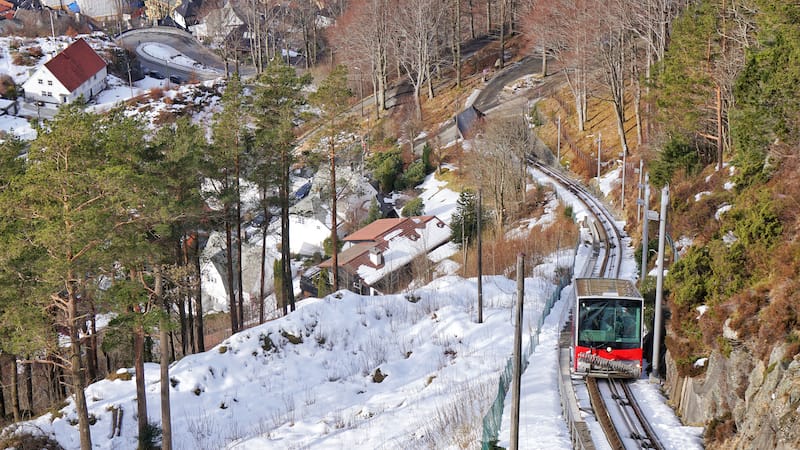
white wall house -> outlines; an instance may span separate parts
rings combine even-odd
[[[103,90],[106,86],[107,66],[104,60],[82,38],[77,40],[38,69],[23,85],[26,102],[42,102],[54,105],[70,103],[82,96],[87,101]]]
[[[189,31],[194,35],[196,39],[203,41],[210,41],[218,45],[235,29],[245,23],[238,15],[230,1],[226,1],[224,5],[218,9],[212,9],[203,17],[199,19],[199,23],[188,27]]]

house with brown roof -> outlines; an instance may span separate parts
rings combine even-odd
[[[80,38],[39,68],[23,85],[26,102],[42,102],[53,105],[70,103],[82,96],[87,101],[106,88],[107,64],[89,45],[84,39]]]
[[[9,20],[14,18],[16,8],[14,4],[5,0],[0,0],[0,19],[5,19]]]
[[[435,216],[416,216],[405,218],[379,219],[344,238],[343,250],[338,254],[339,278],[340,288],[345,288],[363,295],[377,295],[395,292],[404,287],[412,280],[411,263],[417,258],[425,255],[448,241],[450,237],[450,229],[444,222]],[[331,259],[319,263],[319,268],[330,271],[332,267]]]

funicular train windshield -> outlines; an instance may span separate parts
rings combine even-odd
[[[641,321],[642,305],[641,300],[597,298],[584,298],[580,300],[578,346],[593,348],[602,347],[610,347],[618,349],[633,349],[641,346]]]

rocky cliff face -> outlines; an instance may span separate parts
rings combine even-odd
[[[785,355],[785,346],[776,347],[771,354],[768,365],[754,358],[745,346],[738,346],[727,356],[717,352],[712,353],[708,361],[706,373],[695,378],[679,377],[673,360],[667,354],[667,377],[665,389],[671,403],[686,425],[706,426],[706,444],[708,449],[800,449],[800,355]]]

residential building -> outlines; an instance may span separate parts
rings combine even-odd
[[[88,101],[106,87],[107,64],[89,45],[84,39],[80,38],[39,68],[23,85],[26,102],[41,102],[53,105],[57,105],[70,103],[81,97]]]
[[[363,295],[376,295],[395,292],[408,284],[413,277],[412,263],[416,258],[424,257],[431,251],[449,241],[450,229],[443,221],[434,216],[417,216],[407,218],[379,219],[344,238],[343,250],[338,254],[339,286]],[[319,267],[329,272],[332,268],[332,259],[321,262]],[[310,281],[304,285],[311,286],[315,284]],[[314,275],[320,273],[313,270]]]

